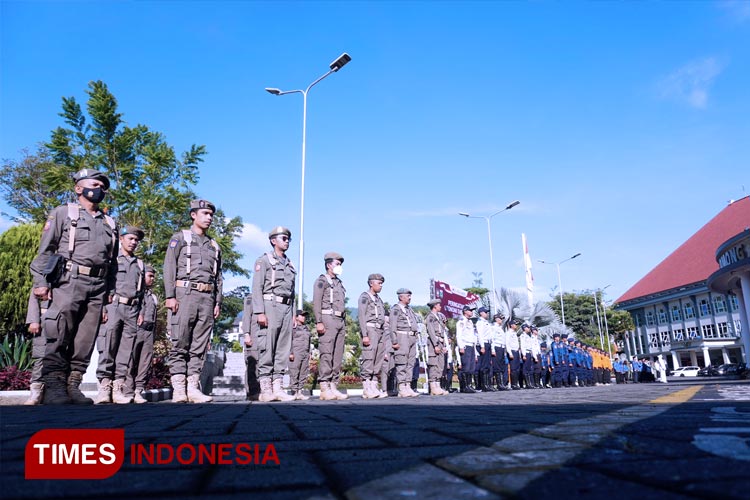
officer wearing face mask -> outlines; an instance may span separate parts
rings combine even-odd
[[[103,307],[108,295],[114,288],[117,271],[118,240],[115,222],[101,211],[99,206],[111,184],[106,175],[93,169],[82,169],[73,175],[78,202],[60,206],[51,211],[42,232],[39,254],[30,265],[34,286],[33,295],[40,300],[50,300],[50,307],[42,320],[47,341],[42,366],[42,378],[45,385],[43,404],[94,404],[80,390],[79,385],[88,366],[101,321],[107,321],[103,314]]]
[[[343,256],[335,252],[329,252],[324,255],[325,274],[321,274],[314,283],[313,306],[316,323],[316,330],[319,337],[319,349],[320,353],[319,364],[320,400],[347,399],[348,396],[337,389],[344,353],[344,344],[346,332],[345,323],[345,297],[346,291],[339,277],[342,273]]]

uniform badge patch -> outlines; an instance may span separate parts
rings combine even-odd
[[[48,220],[45,224],[43,228],[43,231],[46,231],[50,229],[51,225],[50,221]]]
[[[255,272],[259,272],[261,270],[261,266],[258,262],[258,264],[256,264],[255,268]]]
[[[178,244],[179,243],[177,239],[172,239],[169,244],[170,249],[171,248],[175,248]]]

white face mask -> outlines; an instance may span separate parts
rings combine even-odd
[[[335,275],[340,276],[343,272],[343,270],[342,265],[337,265],[332,268],[332,271]]]

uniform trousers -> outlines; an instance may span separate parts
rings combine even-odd
[[[326,330],[324,334],[319,336],[319,349],[320,353],[319,366],[319,381],[338,383],[342,365],[345,345],[344,344],[346,332],[344,319],[333,315],[323,315],[322,322]]]
[[[404,333],[397,333],[399,348],[394,355],[396,370],[396,376],[399,384],[410,384],[412,380],[412,376],[416,362],[416,350],[417,336]]]
[[[493,358],[493,372],[500,374],[500,384],[504,386],[508,384],[508,364],[506,358],[506,350],[505,346],[494,347],[495,352],[495,356]]]
[[[267,320],[267,327],[261,327],[257,322],[257,315],[253,314],[254,320],[251,324],[251,331],[255,328],[255,334],[258,340],[258,373],[260,378],[269,377],[273,380],[281,379],[287,366],[292,344],[292,305],[284,304],[274,301],[264,301],[265,313]]]
[[[471,374],[475,372],[476,366],[476,362],[475,349],[473,345],[469,345],[464,348],[464,352],[461,356],[461,372],[465,374]]]
[[[361,363],[361,375],[364,380],[376,379],[381,371],[386,352],[386,336],[383,328],[366,326],[366,336],[368,336],[370,341],[369,346],[362,346]]]
[[[97,379],[101,380],[105,378],[112,379],[123,379],[127,378],[137,333],[137,322],[140,309],[139,304],[127,305],[116,301],[105,306],[108,318],[107,322],[100,329],[96,342],[99,357],[97,367]]]
[[[42,376],[57,371],[69,372],[74,371],[82,373],[86,372],[99,330],[103,306],[107,290],[105,278],[91,277],[66,271],[57,286],[52,289],[53,297],[49,308],[43,319],[44,336],[46,341],[42,370]]]
[[[179,305],[176,313],[171,315],[171,335],[172,347],[168,355],[168,362],[171,375],[200,375],[204,362],[205,355],[209,348],[214,322],[213,312],[215,304],[213,293],[207,292],[200,292],[177,287],[175,297]]]
[[[289,362],[290,388],[294,392],[302,390],[307,380],[309,373],[309,360],[310,358],[309,349],[297,351],[293,352],[294,356],[294,361]]]

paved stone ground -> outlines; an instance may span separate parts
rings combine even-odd
[[[750,382],[712,379],[688,379],[672,383],[525,391],[408,399],[321,401],[265,404],[230,401],[201,405],[177,405],[166,402],[142,405],[81,407],[0,406],[0,494],[2,498],[246,498],[340,498],[363,499],[388,498],[600,498],[638,500],[650,498],[747,498],[750,490]],[[273,443],[281,465],[132,465],[127,454],[122,469],[110,479],[95,481],[26,481],[23,477],[24,446],[33,433],[44,428],[93,428],[124,428],[127,448],[132,443]]]

